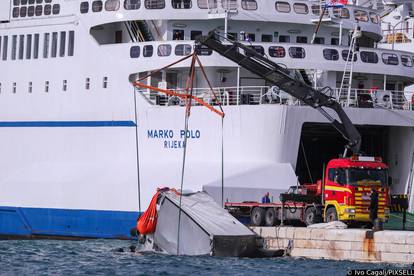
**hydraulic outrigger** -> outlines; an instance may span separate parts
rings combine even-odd
[[[247,70],[261,77],[267,81],[278,87],[285,92],[304,102],[306,104],[318,110],[342,135],[348,142],[345,148],[344,157],[346,157],[349,148],[355,154],[359,154],[361,143],[361,135],[351,121],[340,104],[334,98],[327,95],[322,92],[311,87],[299,79],[292,76],[290,71],[271,61],[247,46],[239,42],[226,39],[229,43],[224,44],[219,40],[219,36],[215,32],[210,32],[209,36],[201,36],[196,39],[196,52],[203,45],[215,51],[221,55],[231,60]],[[329,108],[335,111],[339,118],[339,121],[331,116],[323,107]]]

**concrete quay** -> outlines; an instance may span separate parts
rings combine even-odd
[[[260,236],[264,238],[265,248],[274,250],[281,249],[286,249],[291,256],[318,259],[345,260],[364,262],[375,262],[409,264],[414,264],[414,231],[392,231],[388,230],[375,232],[365,229],[325,229],[298,227],[252,227],[252,230]]]

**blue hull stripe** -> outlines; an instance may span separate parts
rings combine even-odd
[[[2,121],[0,123],[0,127],[134,127],[137,125],[132,121],[22,121],[8,122]]]
[[[70,237],[93,238],[121,238],[125,239],[130,238],[130,229],[136,226],[136,222],[139,212],[115,211],[87,210],[75,210],[63,209],[41,208],[0,207],[0,235],[7,236],[23,236],[27,237],[34,236],[51,236]]]

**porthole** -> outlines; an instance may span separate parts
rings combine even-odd
[[[258,7],[257,4],[256,0],[242,0],[241,3],[242,8],[245,10],[257,10]]]
[[[44,15],[50,15],[52,10],[52,9],[51,5],[45,5],[44,8]]]
[[[92,4],[92,11],[95,12],[101,12],[103,8],[103,4],[102,1],[98,0],[99,1],[94,1]]]
[[[130,49],[130,57],[133,58],[138,58],[140,55],[140,46],[132,46]]]
[[[302,59],[306,57],[305,49],[301,47],[290,47],[289,50],[289,56],[292,58]]]
[[[171,55],[172,48],[171,45],[167,44],[162,44],[158,46],[158,50],[157,52],[158,56],[164,57],[167,56]]]
[[[269,54],[271,57],[280,58],[284,58],[286,56],[286,52],[284,47],[278,46],[273,46],[269,47]]]
[[[124,8],[127,10],[136,10],[140,8],[141,4],[141,0],[125,0],[124,3]]]
[[[88,13],[89,11],[89,2],[81,2],[80,6],[80,10],[81,14]]]
[[[119,0],[106,0],[105,5],[105,10],[108,11],[115,11],[119,10],[120,4]]]
[[[39,5],[37,7],[36,5],[35,11],[35,15],[37,16],[41,16],[43,11],[43,6]]]
[[[335,49],[324,49],[323,51],[323,55],[326,60],[328,60],[337,61],[339,58],[339,54],[337,50]]]

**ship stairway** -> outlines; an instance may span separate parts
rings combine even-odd
[[[301,78],[306,84],[310,86],[314,86],[313,79],[313,73],[304,69],[299,69],[297,70],[301,76]]]
[[[358,50],[357,42],[358,38],[362,36],[361,32],[360,27],[357,26],[352,32],[352,36],[348,52],[342,77],[341,84],[338,95],[338,101],[343,102],[348,106],[352,105],[357,102],[356,95],[352,94],[351,93],[354,64]]]
[[[144,21],[126,21],[125,24],[127,30],[130,37],[133,42],[138,42],[153,41],[154,39],[151,32],[148,27],[147,23]]]

